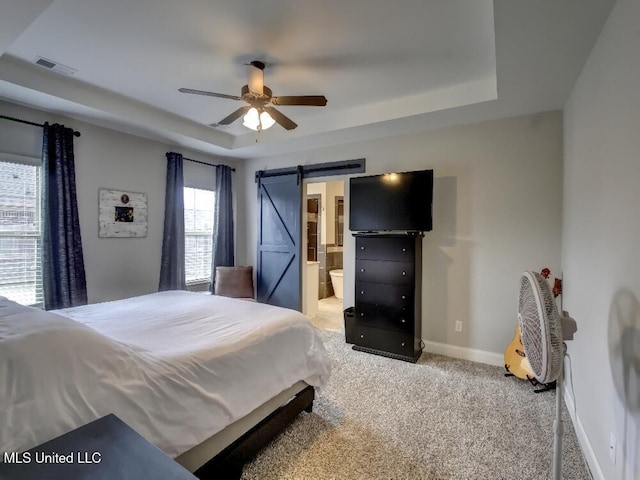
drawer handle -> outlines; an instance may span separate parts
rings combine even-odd
[[[401,323],[406,323],[406,321],[403,317],[401,320]]]
[[[364,317],[364,313],[362,311],[360,314],[361,317]]]
[[[403,276],[406,276],[406,272],[404,270],[402,273]]]
[[[365,247],[363,246],[360,247],[361,250],[365,250]]]
[[[364,334],[362,334],[361,333],[360,338],[364,338]]]
[[[402,251],[405,252],[406,252],[406,248],[403,248]]]
[[[359,292],[361,293],[360,294],[362,295],[366,292],[363,290]]]
[[[401,297],[403,300],[407,298],[405,297],[407,296],[403,295]]]
[[[405,343],[403,341],[401,344],[402,347],[405,347]]]
[[[360,269],[361,272],[365,272],[365,269],[363,268]]]

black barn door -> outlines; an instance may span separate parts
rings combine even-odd
[[[300,172],[291,174],[266,177],[258,177],[258,223],[257,282],[257,301],[302,311],[301,294],[301,225],[303,184]]]

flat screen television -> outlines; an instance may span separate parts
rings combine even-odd
[[[432,231],[433,170],[417,171],[350,178],[349,217],[349,230],[359,232],[394,231]]]

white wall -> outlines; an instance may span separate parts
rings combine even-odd
[[[637,0],[618,0],[584,69],[565,108],[565,174],[562,261],[564,273],[564,308],[579,322],[575,340],[567,344],[571,355],[579,431],[585,444],[583,448],[596,478],[611,479],[640,479],[640,289],[640,216],[637,210],[640,204],[640,4]],[[617,456],[614,464],[609,455],[609,441],[611,432],[617,437]]]
[[[434,197],[434,230],[424,239],[423,339],[430,342],[428,349],[444,351],[450,354],[502,364],[502,353],[514,335],[519,277],[525,269],[540,269],[547,265],[554,273],[559,274],[560,254],[562,167],[562,117],[560,112],[550,112],[350,144],[279,156],[252,160],[247,166],[245,181],[247,197],[247,262],[255,266],[256,218],[255,184],[252,177],[256,170],[366,157],[367,174],[434,168],[435,174]],[[344,250],[345,306],[354,305],[354,239],[346,234]],[[463,333],[455,333],[455,320],[463,321]],[[328,177],[324,180],[347,180],[347,177]],[[345,186],[345,204],[348,211],[348,187]]]
[[[166,151],[178,151],[188,157],[214,163],[225,163],[238,167],[232,160],[215,158],[169,145],[140,138],[67,118],[1,101],[0,110],[2,114],[40,123],[47,121],[62,123],[81,132],[81,137],[74,140],[78,203],[89,303],[123,298],[157,291],[159,276],[163,231],[166,171]],[[148,206],[148,235],[144,238],[98,238],[98,191],[101,187],[147,193]],[[20,155],[40,157],[42,148],[42,129],[4,120],[0,120],[0,152]],[[193,165],[185,161],[185,178],[196,177],[199,187],[209,182],[213,188],[214,175],[211,167]]]

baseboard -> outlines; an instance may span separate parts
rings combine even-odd
[[[575,404],[567,383],[563,387],[563,398],[569,414],[573,423],[577,438],[582,451],[593,479],[596,480],[605,480],[605,478],[587,435],[581,422],[580,418],[575,409]]]
[[[460,359],[497,366],[504,366],[504,355],[492,352],[469,348],[429,341],[424,341],[425,345],[425,350],[431,353],[438,354]]]

